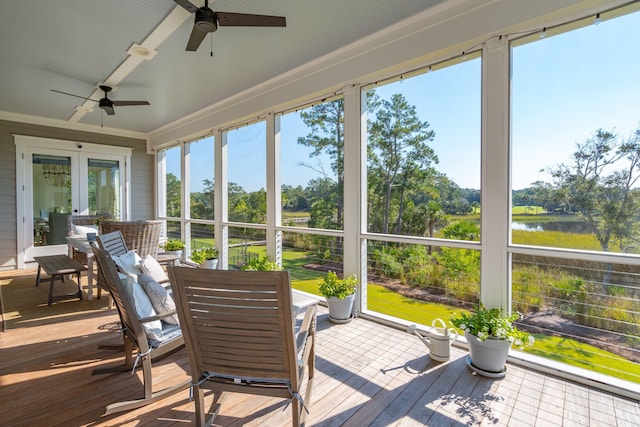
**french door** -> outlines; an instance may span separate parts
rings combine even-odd
[[[18,267],[23,268],[25,262],[33,261],[34,256],[50,255],[67,253],[67,215],[90,215],[103,214],[122,219],[128,219],[127,185],[129,160],[131,155],[131,148],[126,148],[22,136],[15,136],[17,159],[17,177],[20,182],[17,188],[18,232]]]

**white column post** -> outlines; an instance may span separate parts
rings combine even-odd
[[[214,159],[215,163],[214,172],[214,209],[215,213],[214,217],[215,229],[215,245],[219,252],[219,268],[228,269],[228,226],[222,224],[228,222],[228,186],[227,182],[228,178],[227,168],[228,164],[227,157],[228,150],[227,143],[227,132],[215,131]]]
[[[187,257],[190,253],[191,249],[191,225],[189,221],[190,217],[190,202],[191,184],[190,179],[191,175],[190,171],[191,167],[190,150],[190,142],[181,143],[182,149],[182,160],[181,197],[181,234],[182,238],[186,243],[186,249],[183,258]]]
[[[344,121],[345,125],[344,134],[344,238],[343,253],[344,271],[345,277],[354,273],[358,276],[360,285],[354,309],[359,312],[366,308],[367,293],[366,254],[366,242],[360,239],[362,229],[366,226],[366,192],[364,188],[366,181],[366,136],[360,131],[366,128],[366,116],[362,107],[365,101],[359,86],[349,86],[344,88],[344,108],[345,114]]]
[[[487,308],[500,307],[509,312],[511,304],[510,269],[510,259],[507,249],[510,239],[509,235],[511,215],[511,205],[509,171],[510,158],[509,151],[509,132],[510,80],[509,43],[504,37],[488,40],[483,48],[482,69],[482,114],[481,225],[481,245],[482,249],[481,260],[480,299]]]
[[[266,218],[266,236],[267,244],[266,251],[268,257],[279,265],[282,265],[282,243],[281,232],[275,229],[281,224],[281,201],[280,168],[280,117],[270,113],[266,120],[266,169],[267,173],[266,180],[267,213]]]

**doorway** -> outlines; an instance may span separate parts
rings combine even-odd
[[[72,215],[107,215],[119,219],[127,219],[129,202],[127,194],[131,149],[120,147],[16,135],[17,194],[18,268],[24,268],[24,263],[32,262],[34,256],[64,254],[68,252],[66,239],[67,233],[67,216]]]

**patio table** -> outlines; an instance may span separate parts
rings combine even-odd
[[[77,297],[82,300],[81,279],[81,271],[84,270],[84,266],[66,255],[53,255],[49,256],[33,257],[38,264],[38,268],[36,280],[36,286],[39,286],[42,270],[50,276],[50,283],[48,301],[49,307],[56,300],[71,297]],[[58,277],[63,281],[66,274],[77,274],[77,282],[78,290],[76,294],[54,296],[53,293],[55,278]]]
[[[318,304],[319,299],[305,294],[292,289],[292,303],[294,314],[299,314],[305,311],[309,306]]]

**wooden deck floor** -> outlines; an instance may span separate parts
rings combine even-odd
[[[464,426],[473,425],[520,426],[640,426],[640,406],[638,402],[512,365],[503,379],[489,379],[471,374],[465,363],[466,352],[456,348],[452,360],[446,364],[430,361],[423,343],[407,333],[361,319],[342,325],[330,324],[325,309],[321,308],[318,318],[317,367],[308,425],[319,426]],[[138,396],[142,393],[141,377],[125,373],[91,376],[94,367],[120,363],[120,352],[112,349],[98,349],[99,345],[120,343],[115,312],[107,309],[106,302],[98,309],[57,316],[0,333],[0,426],[186,426],[194,423],[194,404],[188,400],[188,390],[139,410],[105,417],[101,416],[106,404]],[[290,424],[290,408],[283,401],[245,395],[232,395],[225,401],[217,426],[277,426]],[[155,388],[162,388],[187,378],[188,364],[185,352],[181,351],[155,364]],[[89,303],[76,300],[62,303],[71,307]]]

